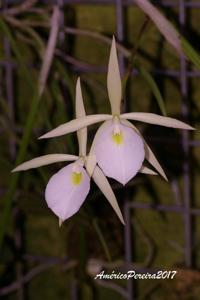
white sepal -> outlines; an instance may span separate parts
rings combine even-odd
[[[77,119],[85,116],[86,115],[84,106],[82,94],[80,82],[80,78],[78,78],[76,86],[76,117]],[[86,154],[87,136],[87,127],[85,127],[83,128],[78,130],[77,133],[78,140],[79,146],[79,156],[85,156]]]
[[[109,62],[108,66],[107,85],[109,98],[111,106],[111,110],[113,115],[119,115],[120,113],[120,109],[122,94],[121,78],[120,75],[118,60],[117,55],[116,45],[114,35],[113,37],[112,44],[110,54]]]
[[[93,173],[92,177],[94,181],[107,199],[110,204],[113,208],[119,218],[123,225],[124,224],[125,226],[125,223],[120,209],[113,191],[107,179],[101,170],[98,166],[96,166]]]
[[[67,161],[74,161],[78,159],[78,157],[74,155],[62,154],[48,154],[50,155],[46,155],[35,158],[25,162],[21,164],[14,169],[13,168],[12,172],[23,171],[30,169],[39,167],[54,163],[58,162]]]
[[[80,129],[96,123],[101,122],[106,120],[110,120],[112,117],[111,115],[105,114],[99,114],[97,115],[90,115],[76,119],[73,120],[63,124],[45,134],[40,137],[39,138],[39,139],[50,138],[61,136],[66,134],[74,132]]]
[[[196,129],[187,124],[183,122],[173,118],[161,116],[156,114],[150,113],[143,113],[137,112],[133,112],[131,113],[126,113],[121,115],[120,118],[123,119],[128,119],[137,121],[141,121],[147,123],[163,126],[172,128],[176,128],[190,130],[194,130]]]

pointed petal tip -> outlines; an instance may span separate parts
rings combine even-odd
[[[162,173],[160,172],[161,177],[167,182],[169,182],[169,181],[165,173],[164,174],[164,170]]]
[[[60,229],[64,221],[63,220],[59,218],[59,227]]]
[[[165,176],[166,177],[162,177],[164,178],[166,182],[169,182],[168,178]]]
[[[125,186],[127,182],[123,181],[119,182],[123,185],[123,188]]]
[[[49,132],[48,132],[45,134],[39,137],[38,140],[50,138],[53,138],[54,136],[55,135],[51,135],[51,131]]]
[[[163,169],[159,169],[161,170],[157,170],[163,179],[167,182],[169,181]],[[154,167],[155,169],[155,166]]]
[[[80,76],[78,76],[76,83],[76,88],[78,88],[79,87],[80,89]]]
[[[188,130],[198,130],[196,128],[188,125],[189,126]]]
[[[38,136],[38,140],[45,139],[46,138],[46,134],[43,135],[39,137]]]
[[[126,226],[126,224],[123,218],[121,219],[123,220],[120,220],[123,225]]]
[[[11,173],[19,172],[20,171],[24,171],[24,168],[21,167],[21,165],[19,165],[16,167],[12,170],[11,169]]]
[[[193,127],[186,123],[182,122],[183,124],[182,128],[181,125],[179,129],[188,130],[195,130],[197,129]]]

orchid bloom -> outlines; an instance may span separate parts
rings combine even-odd
[[[57,162],[68,161],[74,161],[74,162],[66,166],[51,177],[46,187],[45,193],[45,197],[48,207],[59,217],[59,224],[77,212],[85,200],[90,190],[90,178],[92,178],[109,202],[115,211],[122,223],[124,224],[123,217],[112,189],[102,170],[96,165],[96,160],[93,154],[86,155],[87,135],[87,127],[77,130],[77,134],[79,146],[79,156],[77,156],[66,154],[52,154],[41,156],[25,162],[16,167],[12,172],[23,171],[33,168],[35,168]],[[85,112],[80,84],[80,80],[78,77],[76,88],[76,116],[78,119],[85,116]]]
[[[166,117],[151,113],[147,113],[135,112],[120,114],[121,101],[122,97],[122,86],[117,55],[115,40],[113,36],[113,38],[108,67],[107,84],[109,100],[110,100],[112,114],[102,114],[85,116],[71,121],[61,125],[42,136],[39,138],[50,138],[63,135],[80,129],[99,122],[105,121],[97,131],[90,153],[95,155],[97,162],[106,176],[114,178],[123,184],[125,184],[139,172],[155,175],[156,173],[142,164],[145,158],[157,171],[161,175],[167,180],[167,178],[162,168],[150,148],[144,140],[140,133],[134,125],[127,120],[141,121],[147,123],[168,127],[193,130],[194,128],[183,122],[173,118]]]

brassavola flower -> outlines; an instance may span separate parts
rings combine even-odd
[[[105,121],[100,127],[96,133],[90,153],[95,155],[97,161],[106,176],[114,178],[123,184],[125,184],[139,172],[150,174],[154,174],[156,173],[142,164],[145,158],[167,181],[167,178],[162,168],[150,148],[144,140],[135,126],[127,120],[141,121],[147,123],[168,127],[190,130],[195,129],[187,124],[176,119],[151,113],[132,112],[130,113],[121,113],[122,87],[116,48],[115,38],[113,37],[108,67],[107,82],[108,94],[111,107],[111,115],[107,114],[88,115],[71,121],[61,125],[42,136],[39,138],[50,138],[63,135],[80,129],[99,122]]]
[[[64,167],[51,177],[46,187],[45,193],[45,197],[48,207],[58,216],[60,224],[68,218],[75,214],[79,209],[85,200],[90,190],[90,179],[92,178],[109,202],[123,224],[124,224],[123,217],[112,189],[107,179],[101,169],[97,165],[95,156],[91,153],[86,156],[87,136],[87,127],[78,130],[77,133],[79,148],[79,154],[78,156],[66,154],[52,154],[41,156],[25,162],[16,167],[12,172],[24,171],[29,169],[51,164],[56,162],[71,161],[74,162]],[[78,119],[85,116],[85,112],[80,83],[80,79],[78,78],[76,86],[76,118]]]

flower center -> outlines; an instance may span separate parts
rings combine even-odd
[[[122,144],[123,142],[123,135],[121,129],[120,131],[119,120],[116,116],[113,119],[113,126],[112,139],[117,146],[118,144],[118,146]]]
[[[76,185],[80,185],[80,183],[81,183],[83,178],[82,177],[82,173],[80,172],[81,173],[73,172],[72,171],[71,179],[73,184]]]
[[[117,145],[121,145],[123,142],[123,136],[121,132],[117,132],[119,133],[113,133],[112,135],[112,139],[115,143]]]

